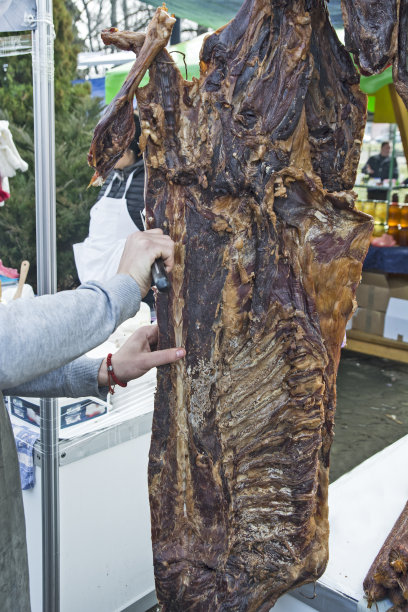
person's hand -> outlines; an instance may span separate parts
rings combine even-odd
[[[170,272],[174,264],[174,243],[169,236],[163,234],[161,229],[157,228],[131,234],[127,239],[118,269],[118,274],[128,274],[133,277],[140,287],[142,298],[147,294],[151,286],[151,267],[155,260],[162,257],[167,273]]]
[[[184,348],[172,348],[158,351],[154,349],[158,340],[158,329],[157,325],[151,325],[138,328],[116,353],[112,357],[111,363],[116,377],[122,382],[127,382],[143,375],[149,370],[154,367],[178,361],[185,356],[186,352]],[[101,364],[98,375],[98,386],[109,386],[106,357]]]
[[[367,173],[371,175],[371,174],[375,173],[374,172],[370,165],[367,162],[366,167],[366,169]]]

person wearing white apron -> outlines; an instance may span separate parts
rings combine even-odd
[[[124,192],[121,198],[110,197],[112,186],[116,177],[115,173],[105,192],[92,208],[90,212],[90,219],[89,234],[85,241],[73,245],[75,260],[79,279],[82,283],[90,280],[105,281],[116,274],[127,236],[139,229],[132,219],[128,211],[126,196],[133,179],[134,171],[128,175]]]

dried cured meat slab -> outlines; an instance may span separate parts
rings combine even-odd
[[[341,0],[345,32],[345,43],[348,50],[353,53],[356,62],[364,74],[370,75],[380,72],[392,63],[397,50],[398,36],[398,12],[400,0]]]
[[[201,79],[185,81],[166,50],[159,51],[150,65],[150,84],[136,92],[140,112],[147,173],[146,202],[148,225],[162,227],[176,243],[171,292],[158,297],[159,348],[183,345],[188,349],[185,361],[159,369],[149,466],[152,535],[157,595],[164,611],[267,611],[281,594],[293,586],[318,579],[326,566],[328,538],[327,498],[329,461],[335,406],[335,380],[345,326],[354,306],[354,296],[372,230],[372,219],[354,209],[354,195],[348,191],[354,183],[365,121],[366,98],[358,88],[358,77],[349,56],[332,30],[323,0],[247,0],[233,21],[206,39],[201,54]],[[123,91],[112,106],[112,127]]]
[[[394,59],[393,72],[393,79],[397,91],[403,100],[408,109],[408,0],[400,0],[398,39],[398,51]]]
[[[341,0],[343,17],[345,28],[345,41],[346,47],[352,54],[357,65],[363,74],[368,75],[376,74],[381,72],[391,64],[393,68],[393,80],[397,91],[408,108],[408,0]]]
[[[375,602],[388,597],[395,605],[396,609],[403,611],[408,609],[408,502],[398,518],[372,564],[368,572],[363,585],[369,607],[375,606]]]

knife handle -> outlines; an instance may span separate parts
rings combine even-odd
[[[152,274],[153,285],[156,286],[159,292],[167,292],[170,288],[171,284],[167,276],[165,269],[164,263],[162,258],[158,258],[160,259],[156,259],[152,266],[151,270]]]

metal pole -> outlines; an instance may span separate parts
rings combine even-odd
[[[392,193],[392,182],[394,167],[394,159],[396,139],[396,124],[391,124],[390,129],[390,133],[392,141],[392,146],[390,159],[389,172],[389,178],[387,196],[387,202],[389,207],[391,201]]]
[[[33,56],[34,128],[35,150],[36,214],[37,269],[38,295],[56,292],[56,218],[54,94],[54,69],[53,48],[54,32],[52,16],[52,0],[37,0],[37,28],[33,32],[32,52]],[[42,455],[41,477],[42,493],[42,582],[43,612],[58,612],[60,608],[59,506],[58,440],[59,436],[59,417],[56,399],[42,399],[41,404],[41,423],[40,427]]]

